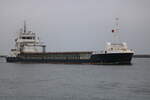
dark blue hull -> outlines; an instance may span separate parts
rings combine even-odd
[[[90,62],[90,60],[89,59],[81,60],[66,60],[56,59],[58,60],[50,59],[25,59],[19,58],[15,57],[17,58],[7,57],[7,62],[13,62],[11,63],[15,62],[28,63],[47,63],[60,64],[62,63],[67,64],[89,64]]]
[[[91,61],[92,63],[103,64],[131,64],[132,56],[133,58],[133,53],[109,53],[105,54],[96,54],[91,56]]]
[[[29,63],[53,63],[58,64],[56,63],[60,64],[58,63],[71,64],[131,64],[131,60],[132,60],[133,53],[108,53],[106,54],[92,54],[89,59],[79,59],[81,58],[69,59],[70,58],[66,59],[59,59],[47,58],[43,56],[40,56],[42,55],[33,58],[33,57],[28,56],[24,55],[16,57],[8,57],[6,58],[7,62],[14,62]]]

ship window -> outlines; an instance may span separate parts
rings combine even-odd
[[[32,37],[27,37],[27,39],[32,39]]]
[[[22,39],[32,39],[32,37],[22,37]]]
[[[22,37],[22,39],[27,39],[24,37]]]

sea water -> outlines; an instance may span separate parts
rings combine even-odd
[[[150,58],[134,58],[132,61],[132,65],[84,65],[80,64],[76,65],[70,64],[43,64],[37,63],[32,64],[10,63],[6,63],[1,57],[0,64],[0,100],[150,100]]]

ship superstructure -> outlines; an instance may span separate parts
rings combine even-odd
[[[125,42],[121,43],[116,44],[118,43],[112,43],[108,42],[106,46],[105,51],[107,53],[134,53],[133,50],[128,49],[127,44]]]
[[[115,25],[113,30],[112,28],[113,40],[112,42],[107,42],[105,49],[99,53],[95,53],[95,54],[91,56],[92,62],[99,62],[101,65],[101,63],[106,64],[130,64],[132,59],[132,57],[134,53],[134,51],[130,49],[128,49],[128,47],[126,43],[125,42],[121,42],[119,37],[120,27],[119,22],[119,18],[116,18],[115,21]]]
[[[16,39],[15,40],[15,49],[11,49],[11,54],[12,56],[16,56],[21,53],[30,53],[45,52],[45,50],[46,46],[41,43],[39,39],[39,37],[37,37],[35,33],[31,31],[27,31],[26,24],[25,20],[24,23],[24,27],[23,31],[21,28],[20,31]]]

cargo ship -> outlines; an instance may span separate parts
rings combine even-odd
[[[20,31],[16,39],[15,40],[15,49],[11,49],[11,55],[6,57],[6,61],[12,63],[18,63],[16,62],[23,63],[47,63],[62,64],[60,63],[67,64],[131,64],[132,57],[134,52],[128,48],[126,43],[107,43],[106,48],[103,50],[99,52],[91,51],[87,51],[79,52],[81,51],[71,52],[46,52],[46,45],[40,42],[39,38],[37,37],[35,33],[31,31],[27,31],[26,27],[26,23],[24,21],[24,28],[21,30]],[[119,30],[116,28],[116,29],[111,31],[115,34],[115,30]]]

